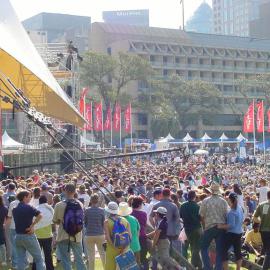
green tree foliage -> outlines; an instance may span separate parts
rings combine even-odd
[[[161,125],[164,125],[164,119],[166,119],[175,125],[178,130],[185,130],[190,124],[197,125],[204,119],[210,123],[212,117],[217,111],[221,109],[219,102],[219,99],[222,95],[219,89],[207,82],[199,80],[184,80],[181,76],[174,75],[167,78],[152,81],[150,93],[142,93],[141,100],[141,105],[150,112],[152,113],[154,122],[160,121]]]
[[[111,102],[113,103],[120,100],[125,103],[130,101],[130,93],[124,90],[130,82],[138,80],[147,80],[152,75],[153,71],[149,63],[141,57],[124,53],[120,53],[116,56],[111,56],[109,55],[91,52],[87,52],[84,57],[81,68],[81,78],[85,86],[94,87],[107,106]]]

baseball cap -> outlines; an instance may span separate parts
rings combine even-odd
[[[157,209],[152,212],[158,213],[164,215],[168,214],[167,213],[167,209],[164,207],[158,207]]]

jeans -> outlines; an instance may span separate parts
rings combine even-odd
[[[199,267],[197,268],[202,269],[202,263],[200,255],[200,248],[201,242],[200,244],[202,233],[201,228],[193,230],[190,232],[186,231],[187,238],[190,245],[191,251],[191,262],[194,267]]]
[[[103,235],[98,235],[96,236],[86,236],[84,241],[87,252],[88,260],[89,267],[88,270],[95,270],[95,248],[97,245],[98,252],[99,252],[103,267],[104,270],[105,266],[105,252],[103,246],[103,245],[105,242],[105,236]]]
[[[72,266],[71,262],[69,246],[70,244],[70,248],[72,251],[74,256],[74,260],[76,267],[77,270],[86,270],[86,267],[83,261],[82,254],[83,250],[82,249],[82,244],[80,243],[75,242],[67,240],[63,240],[65,241],[62,241],[57,244],[60,256],[61,262],[62,265],[64,270],[72,270]]]
[[[46,270],[54,270],[52,255],[52,238],[48,238],[46,239],[38,239],[39,244],[44,253],[45,260]],[[34,262],[32,266],[32,270],[36,270],[37,269],[35,261]]]
[[[263,244],[263,248],[265,252],[265,257],[263,265],[263,270],[266,270],[270,268],[270,232],[268,231],[261,231],[261,236]]]
[[[7,262],[6,257],[6,248],[5,244],[1,244],[3,245],[0,245],[0,263],[4,263]]]
[[[12,267],[16,268],[17,264],[17,254],[15,242],[16,233],[15,229],[9,229],[9,236],[11,248],[11,259]]]
[[[17,234],[15,240],[16,247],[17,251],[17,270],[23,270],[26,268],[25,261],[26,255],[26,251],[28,251],[33,258],[36,264],[37,269],[40,270],[46,270],[45,264],[42,255],[40,247],[36,237],[34,234],[30,235],[24,234]]]
[[[143,270],[147,270],[149,269],[148,258],[147,260],[148,246],[147,239],[145,238],[140,238],[140,247],[141,245],[140,257]]]
[[[215,239],[216,247],[216,262],[215,269],[218,270],[222,270],[222,250],[223,252],[222,244],[224,231],[215,227],[214,227],[204,231],[201,242],[201,253],[203,264],[203,269],[206,270],[210,270],[212,269],[209,256],[208,249],[213,239],[214,241]]]

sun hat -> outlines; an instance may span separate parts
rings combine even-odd
[[[105,207],[105,211],[111,214],[117,215],[118,214],[118,210],[119,208],[117,203],[115,202],[109,202],[109,204]]]
[[[220,185],[215,183],[212,183],[210,187],[211,193],[215,195],[217,195],[221,193],[220,189]]]
[[[124,202],[121,202],[119,205],[118,215],[123,216],[127,216],[131,214],[132,213],[132,209],[133,208],[129,207],[128,203]]]
[[[167,213],[167,209],[164,207],[158,207],[157,209],[152,212],[158,213],[164,215],[168,214]]]

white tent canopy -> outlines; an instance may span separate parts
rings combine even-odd
[[[220,137],[219,139],[222,141],[227,140],[228,140],[228,138],[225,134],[224,132]]]
[[[100,143],[92,141],[87,139],[82,136],[81,136],[80,140],[81,138],[81,145],[92,146],[96,146],[100,145]]]
[[[37,51],[19,20],[9,0],[0,0],[0,73],[0,77],[5,78],[7,77],[14,83],[16,87],[22,89],[24,93],[30,100],[32,105],[38,110],[47,115],[78,126],[83,126],[84,120],[71,101],[53,76]],[[2,109],[10,109],[11,107],[8,103],[1,102]],[[7,87],[3,85],[3,89],[7,91]]]
[[[202,138],[201,136],[201,140],[206,141],[206,140],[210,140],[213,139],[209,136],[208,135],[206,132],[203,136]]]
[[[7,131],[6,130],[2,136],[2,145],[3,149],[21,149],[25,146],[23,144],[18,142],[13,139],[8,135]]]
[[[247,140],[242,134],[241,132],[236,139],[238,141],[240,141]]]
[[[201,149],[199,149],[195,151],[194,154],[197,155],[209,155],[209,152],[207,150]]]
[[[167,141],[173,140],[176,138],[172,137],[170,133],[169,133],[165,139],[169,140]]]
[[[189,142],[193,140],[193,139],[188,132],[185,137],[183,139],[184,142]]]

